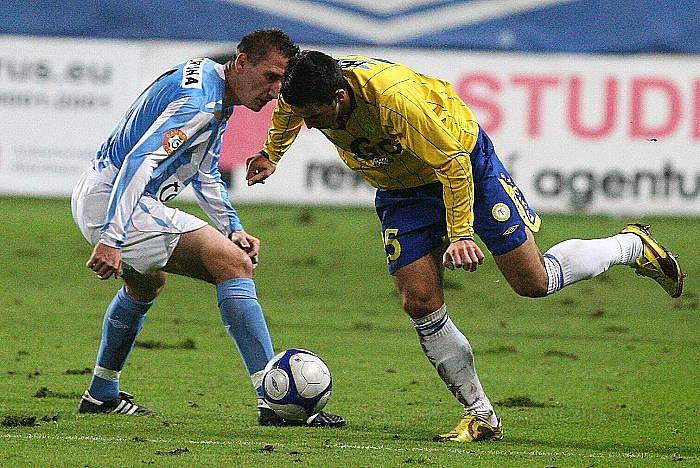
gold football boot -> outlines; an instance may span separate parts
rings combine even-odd
[[[501,420],[499,418],[496,426],[490,425],[489,420],[492,413],[477,413],[473,411],[466,411],[457,425],[450,433],[435,436],[433,440],[441,442],[451,441],[460,442],[472,442],[488,440],[501,440],[503,437],[503,433]]]
[[[672,298],[678,298],[682,293],[685,274],[683,273],[676,256],[670,252],[657,241],[651,233],[650,226],[642,224],[629,224],[619,233],[632,233],[638,235],[641,239],[644,246],[642,258],[637,259],[633,267],[638,275],[653,278]]]

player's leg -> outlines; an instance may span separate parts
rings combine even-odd
[[[273,354],[271,340],[255,294],[255,289],[252,279],[252,264],[246,253],[200,219],[184,212],[170,208],[150,197],[143,197],[131,217],[131,224],[121,251],[123,262],[139,272],[130,276],[128,268],[125,277],[130,292],[144,300],[140,301],[121,290],[110,308],[119,311],[126,309],[132,314],[131,323],[124,325],[128,320],[110,320],[112,312],[108,311],[105,323],[109,339],[112,330],[122,330],[134,339],[146,311],[150,306],[149,283],[137,280],[151,276],[144,273],[163,269],[179,274],[207,281],[217,286],[222,317],[229,332],[234,338],[255,380],[260,380],[259,373]],[[81,189],[74,195],[73,206],[74,216],[86,238],[93,244],[98,241],[110,193],[95,186],[80,183]],[[105,380],[117,380],[117,363],[105,368],[113,372],[104,372]],[[109,350],[117,340],[105,339],[105,347]],[[114,393],[115,384],[106,385],[108,392]],[[104,352],[105,356],[111,356],[112,352]],[[125,354],[123,349],[115,354]]]
[[[542,255],[535,242],[532,232],[528,229],[526,233],[527,238],[524,243],[511,251],[494,257],[504,276],[516,293],[528,297],[542,297],[553,293],[570,284],[597,276],[617,264],[631,265],[641,255],[642,243],[638,236],[631,234],[623,234],[601,239],[573,239],[557,244]]]
[[[598,239],[570,239],[555,245],[542,255],[535,242],[533,234],[539,229],[540,219],[529,206],[522,193],[498,159],[487,136],[481,132],[479,143],[480,153],[472,161],[479,178],[475,180],[476,194],[474,208],[476,232],[494,256],[496,262],[510,285],[518,294],[528,297],[541,297],[553,293],[570,284],[599,275],[614,265],[627,265],[635,267],[640,274],[652,277],[664,287],[672,296],[677,297],[682,289],[683,275],[675,258],[652,237],[647,226],[630,225],[620,233],[610,237]]]
[[[133,404],[129,395],[122,392],[119,385],[120,376],[141,329],[147,313],[165,284],[167,274],[158,271],[150,273],[142,274],[125,265],[123,276],[126,285],[119,290],[110,304],[104,316],[101,340],[92,379],[88,388],[81,400],[78,412],[118,412],[128,414],[143,414],[151,411],[146,408]]]
[[[441,258],[444,250],[442,238],[446,229],[441,184],[434,185],[399,191],[378,191],[375,203],[382,225],[389,270],[392,275],[400,295],[403,307],[415,326],[422,349],[448,388],[465,408],[465,416],[453,433],[439,436],[439,440],[468,441],[501,437],[500,424],[476,374],[472,349],[467,339],[451,320],[444,302]]]
[[[399,292],[403,308],[410,317],[416,329],[421,346],[426,356],[450,390],[467,411],[472,411],[493,416],[492,423],[497,424],[492,405],[485,393],[475,370],[473,353],[470,343],[462,332],[455,326],[450,317],[444,299],[442,285],[442,270],[441,261],[443,249],[439,249],[402,268],[394,273],[394,281]]]
[[[253,272],[252,261],[242,249],[209,225],[197,230],[181,234],[178,244],[164,269],[169,272],[207,281],[216,286],[218,302],[224,326],[236,345],[244,361],[257,392],[261,396],[262,371],[267,363],[274,355],[272,343],[262,310],[257,298],[255,285],[252,278]]]
[[[624,265],[635,266],[645,259],[644,253],[645,245],[640,236],[632,232],[624,232],[607,238],[595,239],[572,239],[564,241],[552,247],[542,255],[535,242],[532,232],[528,229],[526,233],[527,238],[521,245],[504,254],[493,257],[508,282],[517,294],[528,297],[541,297],[552,294],[564,287],[582,280],[593,278],[606,271],[613,265]],[[648,270],[657,275],[655,278],[672,296],[676,290],[680,294],[683,276],[676,260],[664,249],[671,275],[658,274],[662,270],[652,267]],[[663,265],[664,258],[651,256]]]
[[[257,298],[255,285],[253,281],[253,265],[251,260],[243,250],[209,225],[200,229],[182,234],[178,243],[165,267],[166,271],[203,280],[216,285],[219,308],[224,326],[236,345],[244,361],[258,396],[259,423],[263,425],[278,425],[283,426],[304,424],[309,426],[336,427],[344,426],[346,422],[342,417],[323,411],[311,416],[306,422],[288,421],[278,416],[267,406],[262,398],[262,379],[265,365],[274,355],[272,343],[262,309]]]
[[[148,257],[149,245],[148,238],[138,234],[128,236],[123,251],[125,286],[119,290],[108,307],[104,316],[102,333],[97,360],[90,386],[81,399],[79,413],[116,412],[127,414],[143,414],[151,411],[132,403],[130,395],[120,391],[119,384],[119,376],[143,323],[146,313],[165,283],[166,274],[160,272],[141,274],[129,267],[131,260],[135,264],[140,264],[139,259]],[[91,173],[86,173],[75,186],[71,203],[74,219],[86,239],[92,246],[98,242],[110,196],[110,189],[94,179]],[[156,242],[155,246],[162,246],[163,242]]]
[[[394,279],[401,298],[404,309],[411,318],[418,335],[420,344],[426,356],[447,386],[464,408],[464,414],[458,425],[449,433],[436,436],[436,441],[449,441],[468,442],[479,440],[502,438],[502,428],[491,403],[484,391],[476,372],[472,348],[466,336],[458,329],[449,316],[444,300],[442,286],[442,254],[444,249],[440,248],[395,272]]]

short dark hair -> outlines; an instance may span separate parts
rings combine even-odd
[[[265,58],[271,50],[275,50],[285,57],[289,59],[299,53],[299,49],[289,37],[289,36],[279,29],[262,29],[250,33],[243,37],[237,47],[237,54],[245,53],[253,65],[258,63]]]
[[[294,106],[325,105],[332,103],[337,89],[346,89],[346,82],[341,69],[337,60],[319,51],[305,50],[290,60],[284,74],[281,91],[282,96],[287,103]]]

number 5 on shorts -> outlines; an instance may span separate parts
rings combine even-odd
[[[396,237],[398,234],[398,229],[386,229],[383,234],[383,241],[387,255],[387,263],[398,259],[401,253],[401,245]],[[391,249],[394,253],[389,253]]]

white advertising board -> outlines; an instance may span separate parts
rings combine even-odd
[[[68,195],[78,174],[87,168],[92,155],[139,91],[142,83],[139,74],[139,49],[131,44],[100,41],[44,39],[21,37],[0,37],[0,193],[47,195]]]
[[[451,81],[495,143],[496,150],[535,209],[545,212],[583,211],[592,213],[700,215],[700,62],[688,56],[625,56],[533,55],[397,49],[337,49],[326,51],[336,56],[348,53],[368,54],[404,63],[421,72]],[[73,184],[103,140],[143,88],[169,66],[193,56],[231,53],[234,44],[85,40],[0,36],[0,153],[0,194],[68,195]],[[304,129],[267,184],[246,187],[241,162],[264,142],[271,110],[270,106],[258,114],[236,109],[225,138],[222,161],[234,169],[230,186],[232,200],[250,202],[371,205],[374,191],[341,163],[333,146],[318,132]]]

